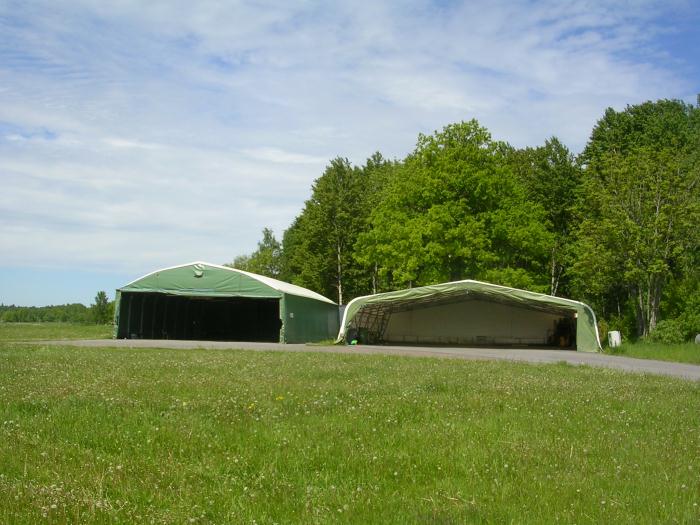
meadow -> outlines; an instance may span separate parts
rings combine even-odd
[[[4,343],[0,344],[0,523],[547,523],[688,523],[700,521],[700,384],[681,380],[583,367],[372,356],[204,350],[78,348]]]
[[[103,339],[112,337],[113,326],[106,324],[101,325],[95,324],[86,324],[51,322],[23,323],[19,322],[2,322],[0,325],[0,342],[17,341],[46,340],[83,339]]]
[[[700,344],[691,342],[680,344],[666,344],[646,342],[641,341],[633,343],[624,343],[619,347],[614,349],[610,348],[606,349],[606,353],[644,359],[653,359],[657,360],[681,362],[695,364],[700,364]]]

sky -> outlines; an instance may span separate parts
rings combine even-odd
[[[365,2],[179,1],[0,1],[0,304],[37,305],[92,302],[98,289],[114,297],[114,289],[156,269],[198,260],[221,264],[254,250],[264,227],[271,227],[279,239],[310,195],[310,187],[332,158],[341,156],[360,166],[375,150],[390,158],[402,158],[414,149],[418,133],[430,134],[451,123],[475,118],[497,138],[518,147],[537,146],[553,135],[579,153],[604,110],[661,98],[678,98],[694,104],[700,89],[700,4],[697,0],[635,1],[369,1]]]

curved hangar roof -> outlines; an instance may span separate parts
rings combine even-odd
[[[341,320],[338,341],[344,341],[356,336],[369,342],[402,343],[454,344],[467,345],[472,344],[506,346],[539,346],[544,345],[574,348],[580,351],[597,352],[600,348],[595,315],[589,306],[578,301],[472,280],[465,280],[359,297],[349,302]],[[565,345],[560,342],[560,336],[565,336]]]
[[[215,297],[279,298],[285,294],[335,304],[333,301],[311,290],[275,279],[229,267],[198,261],[154,271],[118,289],[121,292],[155,292],[173,295]]]
[[[194,262],[152,272],[116,290],[114,338],[244,341],[257,341],[299,343],[321,341],[335,336],[338,332],[338,307],[333,301],[313,291],[281,281],[232,268],[201,262]]]

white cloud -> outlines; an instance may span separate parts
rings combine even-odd
[[[264,161],[282,164],[322,164],[329,159],[321,157],[297,153],[289,152],[277,148],[263,147],[246,149],[242,150],[243,153],[254,159]]]
[[[331,158],[340,155],[360,164],[377,149],[390,157],[402,157],[413,148],[418,132],[429,133],[451,122],[477,117],[498,138],[521,146],[538,144],[553,134],[578,151],[605,108],[654,98],[685,96],[692,85],[656,43],[655,36],[666,30],[658,16],[684,6],[652,1],[605,2],[405,2],[364,4],[212,2],[143,2],[7,3],[0,5],[0,207],[0,247],[7,265],[86,263],[140,271],[198,258],[222,262],[253,249],[263,227],[270,226],[280,235],[309,196],[310,185]]]
[[[151,150],[160,149],[164,147],[163,145],[139,141],[135,141],[121,138],[113,137],[103,139],[103,142],[109,146],[116,148],[127,148],[142,149]]]

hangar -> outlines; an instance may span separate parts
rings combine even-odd
[[[116,290],[114,338],[130,339],[162,339],[281,342],[292,343],[314,342],[335,337],[338,332],[338,307],[333,301],[310,290],[271,278],[236,269],[204,262],[194,262],[152,272]]]
[[[466,280],[359,297],[351,301],[344,311],[338,338],[339,342],[356,340],[361,343],[374,344],[424,344],[474,346],[559,348],[589,352],[596,352],[600,350],[595,314],[588,305],[573,300],[471,280]]]

